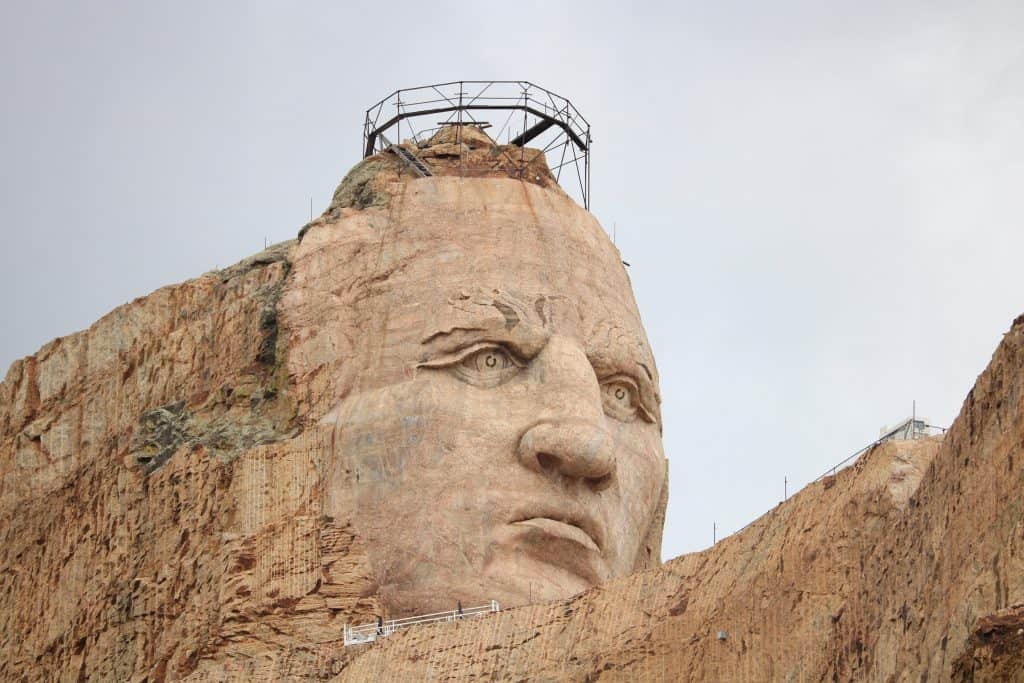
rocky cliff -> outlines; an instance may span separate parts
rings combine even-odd
[[[487,617],[409,629],[369,645],[343,647],[342,625],[369,622],[382,612],[381,587],[352,506],[331,503],[330,454],[336,434],[323,418],[354,381],[342,365],[320,370],[333,359],[370,352],[353,332],[335,336],[316,325],[322,307],[345,299],[365,307],[382,263],[401,273],[405,247],[354,250],[347,259],[331,260],[319,248],[345,225],[396,225],[394,201],[411,190],[447,203],[465,191],[524,197],[537,223],[584,221],[550,198],[559,191],[541,166],[529,177],[509,179],[500,154],[454,138],[430,154],[452,176],[475,167],[464,182],[450,177],[412,179],[392,157],[374,157],[354,169],[323,216],[304,228],[302,242],[283,243],[231,268],[164,289],[120,307],[84,331],[56,340],[12,366],[0,387],[0,666],[1,680],[620,680],[1021,680],[1024,601],[1024,318],[1013,324],[945,437],[880,445],[851,467],[810,486],[714,547],[612,581],[573,597],[510,609]],[[342,270],[344,286],[326,286]]]

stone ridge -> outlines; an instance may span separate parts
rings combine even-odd
[[[232,462],[242,451],[293,436],[299,423],[278,355],[276,304],[289,269],[286,242],[232,267],[156,292],[113,310],[87,330],[52,341],[32,356],[13,363],[0,389],[0,680],[40,680],[64,679],[128,680],[142,670],[159,679],[192,665],[214,626],[210,605],[218,602],[220,564],[224,562],[218,535],[224,530]]]

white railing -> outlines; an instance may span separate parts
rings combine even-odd
[[[355,626],[344,625],[344,646],[370,643],[381,637],[388,636],[398,630],[412,626],[441,622],[452,622],[463,619],[486,615],[500,611],[499,604],[493,600],[487,605],[454,610],[392,620],[383,621]]]

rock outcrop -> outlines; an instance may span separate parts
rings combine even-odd
[[[0,679],[35,680],[71,679],[128,680],[142,672],[158,678],[192,666],[217,624],[223,546],[221,536],[230,526],[228,496],[239,455],[295,435],[299,421],[294,405],[282,389],[275,310],[287,273],[284,244],[232,268],[161,290],[114,310],[87,330],[51,342],[33,356],[14,363],[0,387],[0,513],[3,541],[0,558]]]
[[[381,377],[442,371],[446,366],[424,356],[409,370],[392,346],[365,340],[377,334],[420,342],[425,325],[418,309],[394,298],[389,282],[415,282],[461,257],[457,246],[483,206],[490,212],[489,258],[471,257],[480,274],[514,251],[513,274],[544,270],[548,290],[586,291],[621,320],[635,314],[625,272],[584,211],[571,208],[534,150],[529,172],[513,178],[502,160],[516,151],[485,142],[476,131],[450,128],[416,151],[437,171],[434,178],[416,178],[390,153],[372,157],[353,169],[322,216],[303,229],[301,240],[279,245],[227,269],[161,290],[118,308],[85,331],[57,339],[11,367],[0,387],[0,677],[4,680],[703,680],[1021,680],[1024,589],[1024,316],[1013,324],[945,437],[881,444],[845,470],[813,484],[714,547],[657,565],[663,496],[655,457],[620,474],[654,503],[608,522],[608,536],[625,537],[643,519],[636,543],[618,540],[615,578],[566,599],[567,580],[526,604],[494,615],[408,629],[369,645],[343,646],[342,626],[416,609],[420,596],[402,604],[374,546],[389,528],[360,517],[377,498],[358,493],[354,481],[400,482],[404,464],[389,453],[413,453],[424,438],[449,443],[414,419],[389,428],[379,449],[338,430],[404,396],[386,392],[354,406],[346,401],[389,384]],[[640,332],[596,326],[594,357],[614,371],[615,349],[648,368],[652,382],[606,410],[633,411],[622,457],[660,456],[648,435],[657,431],[656,373]],[[560,316],[582,330],[588,317],[511,279],[501,292],[467,286],[459,310],[489,310],[484,327]],[[417,223],[448,220],[452,230],[426,243]],[[580,469],[596,491],[615,491],[604,471]],[[500,440],[500,429],[481,421],[473,433]],[[362,454],[339,469],[338,448]],[[596,400],[615,400],[620,384],[608,384]],[[416,261],[426,252],[444,255],[437,263]],[[459,324],[431,319],[449,331]],[[569,236],[555,241],[555,224]]]

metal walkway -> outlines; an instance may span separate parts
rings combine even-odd
[[[369,108],[364,119],[362,152],[364,159],[394,147],[383,135],[392,133],[400,142],[403,138],[403,128],[415,144],[429,139],[441,127],[449,125],[483,125],[477,116],[483,113],[507,113],[506,121],[491,138],[504,150],[508,160],[521,172],[535,159],[534,155],[516,154],[512,149],[530,144],[545,155],[551,154],[550,170],[559,183],[562,169],[568,167],[574,169],[583,206],[590,209],[590,150],[592,142],[590,125],[568,99],[528,81],[451,81],[395,91]],[[395,151],[416,173],[428,168],[421,160],[418,164]],[[433,128],[423,118],[445,116]],[[506,145],[500,143],[507,130]]]
[[[386,149],[400,158],[405,164],[409,168],[420,177],[427,177],[433,175],[429,168],[425,163],[414,154],[400,146],[392,143],[382,134],[378,134],[382,141],[387,145]]]
[[[392,620],[383,621],[355,626],[344,625],[344,646],[372,643],[379,638],[388,636],[398,630],[412,626],[443,622],[450,622],[482,616],[500,611],[498,603],[492,600],[489,605],[468,608]]]
[[[432,176],[432,173],[423,161],[406,149],[396,145],[392,145],[389,149],[399,157],[413,172],[422,177]]]

